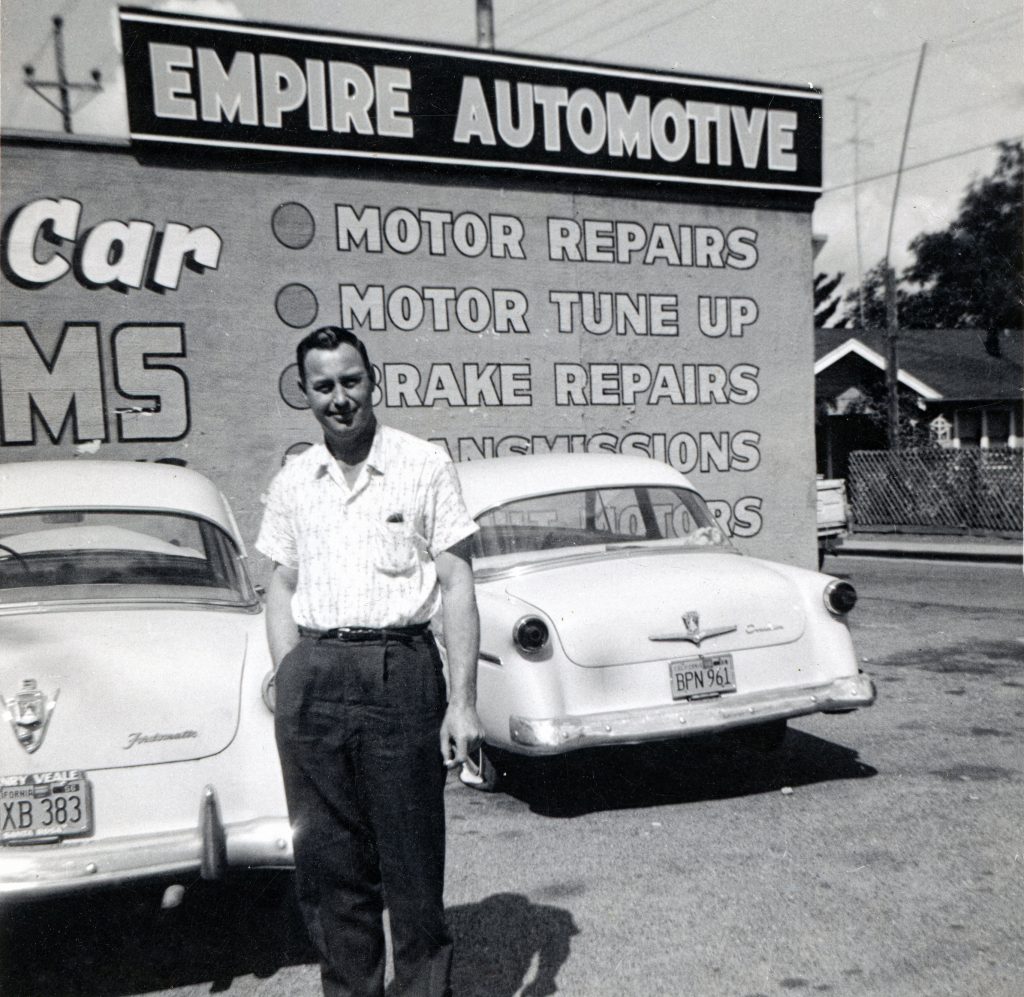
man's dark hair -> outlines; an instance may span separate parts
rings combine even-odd
[[[343,345],[349,345],[359,353],[371,382],[375,376],[369,359],[366,347],[362,340],[351,331],[342,327],[328,325],[314,330],[305,336],[296,346],[296,358],[300,383],[305,384],[305,357],[313,349],[334,350]]]

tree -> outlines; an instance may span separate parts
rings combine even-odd
[[[924,419],[915,393],[901,387],[898,393],[898,423],[899,445],[903,447],[923,447],[933,444],[930,428]],[[871,423],[884,433],[888,428],[888,391],[884,380],[860,385],[860,396],[850,401],[845,415],[861,415],[867,417]]]
[[[958,215],[945,231],[918,235],[909,246],[916,260],[903,271],[903,280],[921,289],[909,296],[907,321],[911,327],[971,327],[991,330],[1018,328],[1024,323],[1024,304],[1022,300],[1022,273],[1024,269],[1024,147],[1019,143],[1001,143],[999,160],[992,175],[971,184],[961,203]]]
[[[884,260],[878,263],[864,275],[861,286],[847,292],[844,302],[846,327],[853,328],[886,328],[885,284],[884,279],[885,267]]]
[[[913,259],[900,275],[896,287],[899,325],[904,328],[980,328],[992,332],[1024,325],[1024,277],[1024,245],[1020,236],[1024,227],[1024,148],[1021,143],[1003,142],[993,174],[970,184],[960,203],[958,214],[945,230],[917,235],[908,246]],[[884,269],[883,260],[865,275],[861,287],[847,293],[844,303],[848,325],[885,328]]]

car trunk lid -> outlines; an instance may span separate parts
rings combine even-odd
[[[0,768],[5,772],[118,768],[201,758],[221,751],[232,741],[238,724],[240,686],[252,620],[246,613],[230,614],[181,609],[151,608],[90,609],[46,612],[0,617],[0,637],[6,650],[0,669],[0,694],[7,705],[0,732]],[[19,746],[18,697],[34,693],[46,730],[32,753]]]
[[[600,666],[769,646],[796,641],[804,631],[804,616],[795,587],[781,574],[764,563],[730,554],[703,552],[656,553],[639,550],[607,555],[598,562],[546,563],[502,582],[508,594],[543,611],[552,619],[566,655],[581,666]],[[696,612],[697,639],[651,640],[659,636],[683,637],[689,632],[683,616]]]

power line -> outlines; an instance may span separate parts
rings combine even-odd
[[[968,105],[962,105],[942,115],[935,115],[918,121],[916,126],[918,131],[947,120],[957,118],[981,109],[990,109],[1002,102],[993,97]],[[834,150],[850,144],[850,139],[831,142],[825,144],[826,151]],[[900,129],[890,128],[884,130],[871,133],[874,138],[879,138],[893,134]],[[1007,98],[1014,98],[1013,94],[1007,94]],[[846,100],[853,100],[853,97],[847,96]]]
[[[566,24],[579,19],[580,13],[573,11],[561,19],[556,21],[537,31],[535,31],[517,40],[513,40],[513,44],[520,46],[544,35]],[[599,9],[615,1],[616,0],[603,0],[595,5],[589,6],[588,11],[588,15],[593,13]]]
[[[984,150],[997,147],[1004,142],[1020,141],[1024,140],[1024,135],[1021,135],[986,143],[921,162],[904,166],[902,172],[904,173],[975,153]],[[891,177],[898,174],[900,170],[891,170],[853,181],[823,188],[822,193],[824,194]]]
[[[546,8],[550,6],[549,0],[533,0],[535,1],[525,5],[518,13],[520,18],[524,15],[529,13],[537,8],[544,7]]]
[[[542,25],[533,25],[537,30],[528,30],[526,35],[516,39],[513,33],[508,43],[517,46],[521,45],[535,38],[541,37],[554,28],[562,24],[567,23],[573,19],[581,17],[585,8],[589,9],[589,0],[583,7],[579,7],[567,17],[563,18],[557,15],[564,14],[566,4],[559,7],[547,5],[545,10],[535,20],[540,22],[546,14],[552,13],[556,16],[554,20]]]
[[[848,63],[853,62],[868,62],[871,66],[908,53],[913,53],[917,51],[916,47],[896,50],[868,55],[858,54],[812,63],[793,64],[771,71],[776,75]]]
[[[864,83],[877,77],[882,76],[894,69],[901,68],[905,61],[905,57],[899,57],[890,65],[876,70],[872,70],[865,67],[862,71],[852,70],[833,78],[824,84],[826,91],[832,93],[845,93],[857,89]],[[944,51],[956,46],[949,45],[940,46]],[[976,39],[972,42],[963,44],[975,44],[984,39]]]
[[[619,27],[619,21],[613,22],[600,26],[575,39],[574,43],[578,45],[590,39],[615,28]],[[631,19],[634,20],[639,16],[656,7],[661,6],[664,0],[654,0],[654,2],[648,3],[630,12]]]
[[[693,15],[715,4],[719,0],[707,0],[661,21],[647,25],[632,34],[591,51],[588,55],[592,56],[615,46],[629,41],[641,35]]]
[[[918,49],[907,51],[907,54],[893,57],[889,62],[876,68],[866,66],[859,69],[851,69],[836,76],[821,85],[831,89],[836,88],[837,84],[844,83],[848,85],[844,88],[837,89],[849,89],[851,85],[858,85],[870,79],[884,75],[904,65],[911,57],[916,56]]]
[[[869,72],[880,63],[889,60],[898,60],[918,53],[918,46],[865,55],[852,55],[811,63],[791,64],[772,71],[777,77],[792,72],[798,72],[860,61],[866,64],[858,68],[851,67],[843,71],[838,78],[831,79],[830,84],[858,75],[861,71]],[[995,23],[1005,21],[1014,22],[1017,18],[1017,12],[1012,10],[995,14],[980,20],[968,29],[957,29],[937,36],[929,41],[942,48],[959,48],[977,44],[987,38],[989,33],[1000,27]],[[972,38],[971,36],[981,31],[985,32],[984,37]]]
[[[961,41],[951,41],[941,46],[945,51],[969,47],[982,42],[990,42],[995,39],[1009,40],[1017,43],[1018,39],[1006,31],[1009,24],[995,25],[989,28],[982,34],[972,38]]]
[[[1014,21],[1017,19],[1019,12],[1015,9],[1005,11],[991,15],[978,21],[970,27],[960,31],[948,32],[943,35],[937,36],[940,38],[956,38],[961,39],[997,23],[997,22]]]

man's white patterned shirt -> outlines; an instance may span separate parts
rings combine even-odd
[[[256,548],[276,562],[298,570],[298,584],[291,604],[295,624],[322,630],[340,626],[382,627],[411,625],[429,620],[441,603],[434,558],[478,529],[465,508],[454,466],[446,454],[435,445],[393,428],[378,425],[369,454],[351,489],[325,445],[318,443],[285,463],[270,485]]]

